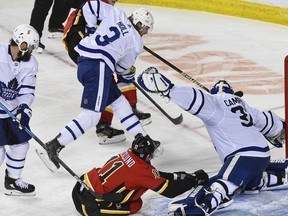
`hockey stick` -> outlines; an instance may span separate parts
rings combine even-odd
[[[50,152],[53,156],[53,157],[58,163],[62,165],[62,167],[66,169],[81,185],[83,187],[87,190],[88,190],[91,195],[96,199],[108,201],[120,201],[122,200],[122,196],[120,193],[100,194],[96,193],[90,188],[81,180],[79,176],[72,171],[59,157],[52,152]],[[23,128],[28,135],[29,135],[39,144],[47,151],[49,151],[44,143],[30,130],[26,127],[22,125],[21,126],[20,120],[15,117],[6,107],[7,106],[3,105],[0,101],[0,108],[6,112],[12,119],[12,120],[17,122],[21,128]]]
[[[171,63],[165,59],[160,56],[156,53],[150,49],[148,47],[144,46],[144,49],[152,55],[160,60],[164,63],[171,67],[171,68],[175,70],[186,78],[194,83],[209,93],[211,93],[209,89],[203,85],[195,79],[186,73],[181,70]],[[237,91],[233,93],[237,96],[241,97],[245,94],[241,91]]]
[[[165,59],[160,56],[156,53],[150,49],[148,47],[144,46],[144,49],[152,55],[160,60],[164,63],[166,64],[179,73],[189,80],[191,81],[203,89],[210,93],[210,90],[195,79],[186,73],[181,70],[171,63]]]
[[[181,123],[182,123],[183,119],[183,117],[181,113],[179,117],[173,118],[162,109],[148,94],[134,81],[133,82],[133,83],[136,87],[138,89],[143,93],[146,98],[156,106],[160,112],[166,116],[173,124],[177,125]]]

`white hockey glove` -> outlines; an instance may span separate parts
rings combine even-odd
[[[155,67],[149,67],[138,76],[138,82],[141,87],[146,91],[152,93],[161,93],[162,96],[169,97],[170,89],[174,86],[169,79],[160,73],[158,71]]]
[[[285,122],[282,121],[283,125],[283,127],[281,131],[280,130],[279,134],[274,137],[267,137],[265,136],[266,139],[273,145],[278,148],[282,148],[285,143]]]

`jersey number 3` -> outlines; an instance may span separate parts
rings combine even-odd
[[[105,46],[109,44],[110,43],[111,43],[116,40],[120,37],[120,32],[117,27],[113,26],[108,29],[113,33],[114,33],[113,35],[109,37],[108,35],[104,35],[104,36],[97,35],[95,39],[96,43],[101,46]]]
[[[242,125],[246,127],[250,127],[253,126],[253,120],[251,115],[250,114],[248,115],[242,106],[235,106],[237,107],[233,107],[231,110],[232,113],[237,113],[239,110],[240,114],[241,112],[240,119],[244,121],[241,122]]]

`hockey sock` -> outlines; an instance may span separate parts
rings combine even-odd
[[[75,140],[89,129],[96,126],[99,121],[101,114],[100,112],[96,112],[91,110],[83,109],[81,113],[78,116],[65,126],[64,130],[61,132],[61,136],[57,139],[61,145],[66,145]]]
[[[10,145],[6,153],[6,163],[8,174],[8,176],[14,179],[16,179],[20,178],[22,171],[24,167],[26,157],[28,149],[29,149],[29,143],[27,142],[24,143],[16,145]]]
[[[5,158],[5,150],[4,146],[1,146],[0,149],[0,166],[1,166]]]
[[[126,129],[129,133],[135,137],[138,133],[140,133],[144,135],[147,135],[139,120],[134,114],[130,105],[126,98],[122,95],[119,98],[110,105],[115,114],[120,120],[122,124]]]

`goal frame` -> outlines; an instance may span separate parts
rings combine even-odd
[[[288,114],[288,56],[287,54],[284,60],[284,102],[285,122],[285,129],[286,127],[285,134],[285,154],[286,160],[288,157],[288,129],[287,131],[288,125],[288,120],[287,122]]]

